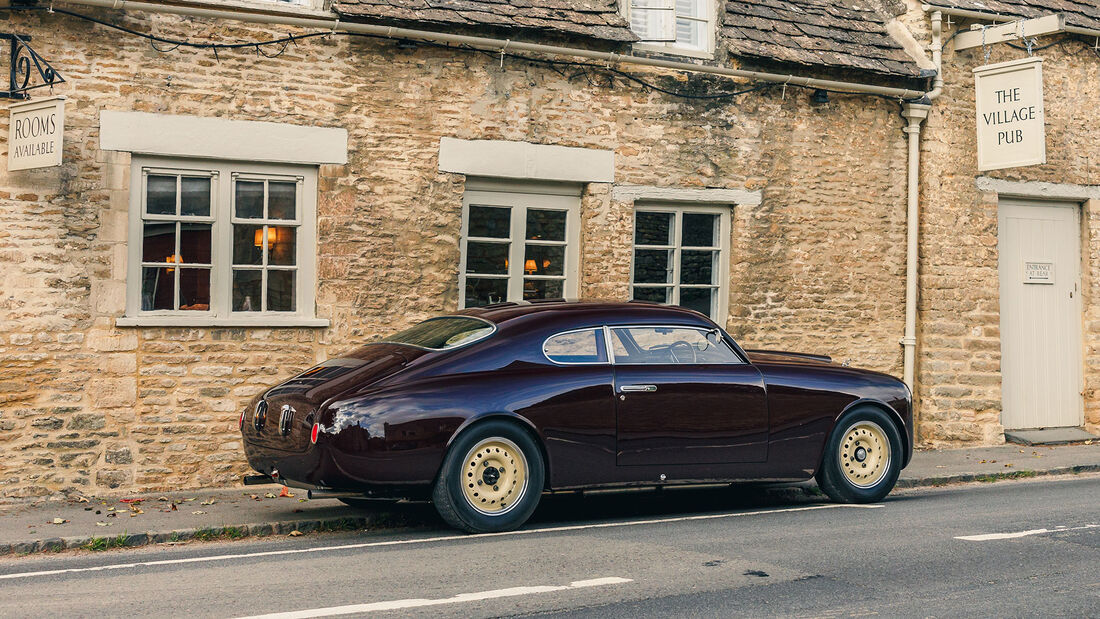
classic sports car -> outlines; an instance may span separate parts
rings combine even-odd
[[[884,374],[842,366],[816,355],[743,350],[716,324],[694,310],[644,303],[552,302],[496,304],[433,319],[310,369],[258,395],[239,418],[248,462],[260,475],[246,479],[252,483],[281,483],[310,490],[310,498],[333,497],[355,505],[372,498],[430,498],[446,523],[473,533],[517,528],[529,518],[544,491],[745,481],[796,482],[814,477],[827,495],[839,502],[873,502],[889,493],[912,454],[911,393],[901,381]]]

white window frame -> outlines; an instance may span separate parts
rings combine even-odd
[[[685,17],[681,18],[696,21],[705,21],[708,26],[704,29],[706,38],[703,47],[699,48],[682,44],[675,41],[640,41],[633,44],[633,48],[637,50],[679,55],[707,59],[713,59],[715,54],[719,4],[718,0],[698,0],[704,4],[701,14],[703,17]],[[622,15],[630,24],[632,0],[622,0],[621,5]],[[673,33],[675,33],[675,8],[673,8]]]
[[[672,297],[669,305],[679,305],[681,288],[702,288],[709,287],[717,289],[717,301],[712,311],[717,313],[709,316],[714,322],[720,325],[726,324],[728,316],[730,264],[731,208],[727,206],[689,206],[673,203],[647,203],[634,205],[634,224],[632,228],[630,274],[630,298],[633,299],[636,285],[634,281],[635,257],[637,249],[672,250],[673,258],[673,267],[670,283],[638,284],[638,288],[672,288]],[[681,254],[684,249],[719,250],[717,284],[709,285],[680,284]],[[710,247],[684,246],[681,243],[682,220],[685,213],[699,213],[719,216],[718,245]],[[674,222],[671,234],[673,242],[669,245],[636,245],[637,214],[640,212],[674,213]]]
[[[267,9],[271,12],[285,12],[318,16],[331,17],[331,0],[194,0],[189,0],[191,4],[206,5],[220,9]]]
[[[329,326],[328,320],[316,318],[317,166],[202,160],[135,155],[131,158],[131,178],[126,283],[126,314],[115,321],[118,326],[221,326],[266,327],[292,326],[319,327]],[[141,310],[143,222],[149,218],[145,217],[147,176],[154,174],[209,176],[212,181],[211,214],[207,219],[212,221],[210,294],[210,309],[206,311],[178,310]],[[295,312],[232,312],[232,260],[233,226],[238,220],[234,211],[234,188],[237,180],[256,180],[261,179],[296,183],[298,192],[296,232],[295,262],[297,273],[295,284]],[[264,225],[267,219],[247,220],[252,225]]]
[[[503,239],[470,237],[468,231],[470,206],[511,207],[508,274],[488,277],[488,279],[508,279],[508,292],[505,301],[512,302],[523,301],[523,279],[563,279],[563,297],[577,298],[579,283],[580,245],[580,186],[550,184],[516,183],[471,180],[466,183],[462,210],[458,288],[458,307],[463,310],[467,305],[465,300],[467,249],[467,241],[500,243]],[[565,242],[525,240],[526,213],[528,208],[566,211]],[[565,262],[562,276],[532,276],[524,273],[525,248],[527,244],[565,245]]]

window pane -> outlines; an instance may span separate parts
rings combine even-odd
[[[671,283],[672,267],[671,255],[673,250],[649,250],[639,249],[634,251],[634,283]]]
[[[525,254],[524,273],[530,275],[564,275],[565,246],[526,245]]]
[[[705,46],[705,40],[706,28],[709,24],[705,21],[681,19],[676,19],[676,43],[682,45],[702,50]]]
[[[635,287],[633,291],[633,300],[646,301],[661,303],[669,303],[671,298],[671,288],[659,287]]]
[[[510,221],[511,209],[507,207],[470,206],[469,212],[468,235],[472,237],[499,238],[510,238]]]
[[[470,343],[475,340],[485,338],[494,331],[494,326],[484,320],[466,317],[449,316],[438,318],[430,319],[388,337],[381,341],[402,343],[426,348],[439,349],[447,349]]]
[[[538,280],[524,279],[523,300],[550,299],[558,299],[563,297],[563,280]]]
[[[697,311],[714,319],[713,301],[715,294],[715,289],[707,288],[681,288],[680,293],[680,306]]]
[[[241,218],[263,218],[263,206],[264,182],[238,181],[235,188],[235,199],[236,217]]]
[[[210,310],[210,269],[180,269],[180,310],[205,311]]]
[[[175,253],[175,230],[176,226],[175,222],[165,223],[144,222],[142,257],[143,262],[163,262]]]
[[[211,240],[212,224],[205,224],[181,223],[180,249],[181,261],[185,263],[211,264]]]
[[[716,271],[715,264],[718,252],[714,251],[683,250],[681,254],[680,283],[685,284],[716,284],[715,277]]]
[[[548,359],[561,363],[607,363],[606,349],[603,342],[603,330],[592,329],[588,330],[561,334],[553,336],[546,341],[543,348]]]
[[[268,270],[268,289],[267,306],[268,311],[295,311],[295,270]]]
[[[232,311],[261,311],[261,302],[262,270],[233,270],[233,276]]]
[[[631,30],[643,41],[665,41],[672,40],[674,12],[670,10],[660,9],[648,9],[635,7],[631,10],[630,19]]]
[[[280,227],[268,226],[268,264],[274,265],[291,266],[296,264],[296,227]]]
[[[471,277],[466,278],[465,307],[477,307],[502,302],[507,299],[507,279],[494,279]]]
[[[527,209],[526,240],[542,240],[565,241],[567,212],[536,209]]]
[[[248,225],[233,225],[233,264],[246,265],[257,265],[262,264],[264,226]]]
[[[508,266],[509,244],[505,243],[486,243],[469,241],[467,245],[467,254],[466,273],[507,274]]]
[[[211,212],[211,178],[197,177],[181,177],[181,214],[185,216],[209,216]]]
[[[739,361],[728,347],[712,334],[694,329],[667,327],[633,327],[613,329],[614,338],[618,340],[615,347],[616,361],[625,363],[670,364],[724,363]]]
[[[174,273],[169,268],[151,267],[143,267],[142,272],[142,291],[141,306],[143,311],[160,310],[174,310]]]
[[[147,213],[152,214],[176,215],[176,188],[177,176],[150,175],[147,180]]]
[[[676,0],[675,5],[677,15],[685,17],[702,17],[703,6],[706,4],[706,0]]]
[[[694,247],[717,247],[718,215],[694,213],[684,213],[683,218],[683,224],[682,245]]]
[[[268,218],[292,220],[296,219],[296,208],[297,184],[289,182],[278,182],[270,181],[268,185],[268,205],[269,211]]]
[[[674,219],[674,213],[637,212],[635,220],[635,245],[672,245],[671,235]]]

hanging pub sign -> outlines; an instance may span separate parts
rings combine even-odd
[[[1030,57],[1023,59],[974,68],[975,80],[978,170],[985,171],[1046,163],[1042,59]]]
[[[59,96],[19,103],[9,106],[10,117],[8,143],[8,170],[12,171],[55,166],[61,165],[65,115],[65,97]]]

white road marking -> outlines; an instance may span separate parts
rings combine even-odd
[[[76,573],[205,562],[344,550],[452,541],[465,541],[504,536],[514,536],[655,524],[716,519],[840,508],[882,508],[883,504],[821,504],[802,507],[678,517],[551,527],[469,535],[465,534],[374,542],[248,553],[231,554],[115,564],[81,568],[71,568],[7,574],[0,574],[0,580],[4,580]]]
[[[1055,529],[1046,529],[1046,528],[1007,533],[994,533],[964,536],[956,536],[955,539],[970,541],[984,541],[1010,539],[1020,538],[1035,535],[1047,533],[1087,529],[1100,527],[1100,524],[1091,524],[1078,527],[1057,526]]]
[[[630,579],[615,577],[606,577],[572,582],[566,586],[536,586],[518,587],[478,592],[458,594],[449,598],[431,599],[408,599],[340,606],[252,616],[241,619],[303,619],[379,611],[388,611],[493,599],[592,587],[634,582]]]

